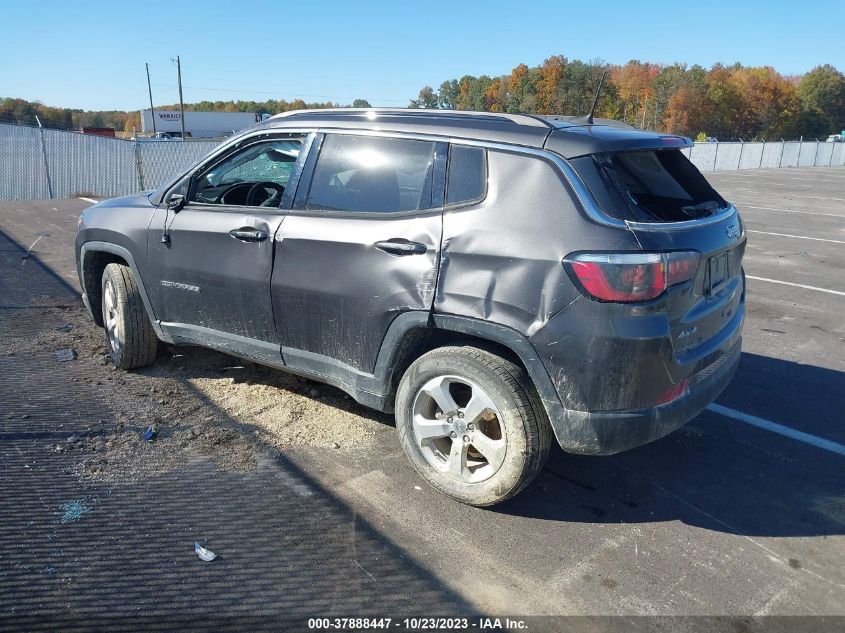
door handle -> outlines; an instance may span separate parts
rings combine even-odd
[[[410,255],[423,254],[427,252],[427,248],[425,244],[399,239],[387,240],[374,243],[375,248],[382,250],[388,253],[399,255]]]
[[[259,242],[267,239],[268,235],[265,231],[248,227],[243,227],[241,228],[233,230],[228,233],[233,237],[240,240],[250,242]]]

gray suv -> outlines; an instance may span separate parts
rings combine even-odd
[[[154,362],[159,341],[208,347],[333,385],[369,407],[395,414],[399,440],[413,467],[435,488],[467,504],[491,505],[516,495],[541,471],[553,437],[566,452],[600,455],[616,453],[658,439],[692,419],[726,387],[737,367],[745,308],[744,231],[737,210],[723,199],[681,152],[689,138],[639,131],[616,121],[469,112],[396,110],[293,111],[270,119],[226,141],[203,160],[156,191],[102,202],[85,210],[80,222],[75,252],[84,298],[95,322],[105,328],[113,364],[126,370]]]

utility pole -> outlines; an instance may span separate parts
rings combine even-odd
[[[176,61],[177,65],[177,71],[179,91],[180,111],[181,136],[183,143],[185,139],[185,131],[184,108],[182,86],[180,57],[177,55]]]
[[[156,133],[155,110],[154,109],[151,88],[150,78],[149,71],[149,67],[148,63],[145,63],[148,86],[151,114],[153,134],[155,137]]]

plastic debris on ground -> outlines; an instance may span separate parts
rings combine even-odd
[[[76,351],[69,348],[57,350],[55,353],[56,358],[61,362],[71,361],[76,359]]]
[[[208,562],[213,561],[217,557],[215,553],[201,546],[199,542],[195,542],[194,548],[196,553],[201,560]]]
[[[158,429],[156,425],[150,425],[145,431],[143,436],[146,441],[151,442],[156,438],[158,433]]]
[[[56,331],[70,332],[73,328],[75,326],[71,323],[65,323],[65,324],[54,328],[55,332]]]

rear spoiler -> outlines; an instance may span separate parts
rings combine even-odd
[[[664,134],[614,126],[596,125],[585,125],[583,126],[573,126],[557,129],[547,137],[544,147],[567,159],[598,153],[639,150],[679,149],[693,146],[691,138],[676,135]]]

